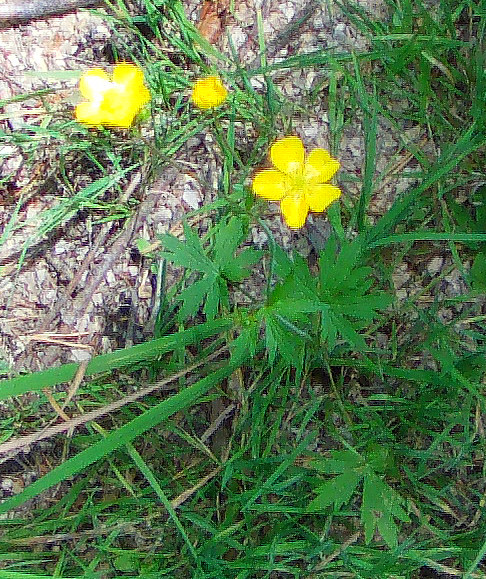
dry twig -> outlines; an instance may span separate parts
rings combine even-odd
[[[103,407],[72,418],[68,418],[65,422],[48,427],[40,431],[24,436],[18,437],[0,445],[0,464],[12,458],[34,443],[39,441],[80,426],[90,421],[95,420],[119,409],[126,405],[146,396],[157,390],[170,390],[175,388],[170,384],[199,367],[203,364],[217,357],[226,351],[226,347],[223,347],[212,354],[205,360],[196,363],[165,379],[149,385],[141,390]]]

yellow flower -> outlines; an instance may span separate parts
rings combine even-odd
[[[202,109],[208,109],[217,107],[223,103],[226,100],[228,92],[222,83],[219,77],[215,76],[210,76],[208,77],[199,79],[195,82],[191,97],[192,102],[198,107]]]
[[[340,197],[341,193],[339,188],[327,183],[334,175],[340,167],[339,162],[331,157],[328,151],[318,148],[313,150],[306,156],[302,141],[298,137],[288,136],[276,141],[270,149],[270,156],[275,169],[265,169],[258,172],[254,177],[252,187],[255,194],[271,201],[280,201],[281,212],[288,226],[293,229],[299,229],[304,225],[309,211],[322,212],[334,201]]]
[[[134,64],[122,62],[114,66],[112,81],[106,72],[100,68],[91,69],[82,75],[79,85],[80,92],[87,101],[76,105],[75,116],[77,121],[90,125],[102,125],[126,128],[130,127],[135,117],[146,103],[150,102],[150,93],[144,84],[144,79],[142,70]]]

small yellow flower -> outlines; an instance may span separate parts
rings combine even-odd
[[[334,175],[340,167],[339,162],[331,157],[328,151],[318,148],[313,150],[306,156],[302,141],[293,135],[277,140],[270,149],[270,157],[275,169],[265,169],[256,173],[252,183],[253,192],[257,195],[271,201],[280,201],[281,212],[288,226],[293,229],[299,229],[304,225],[309,211],[322,212],[334,201],[340,197],[341,193],[339,188],[327,183]]]
[[[77,121],[90,125],[102,125],[126,128],[130,127],[135,117],[139,113],[143,106],[150,101],[150,93],[145,84],[142,70],[134,64],[122,62],[114,66],[112,81],[104,70],[100,68],[91,69],[82,75],[79,85],[80,92],[87,101],[76,105],[75,116]]]
[[[201,109],[208,109],[217,107],[223,103],[227,98],[228,92],[222,83],[220,78],[216,76],[211,76],[199,79],[195,82],[191,97],[192,102]]]

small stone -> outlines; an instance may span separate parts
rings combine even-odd
[[[70,354],[71,360],[75,361],[76,362],[81,362],[90,360],[92,356],[91,355],[90,351],[85,349],[72,349]]]
[[[407,284],[411,277],[411,275],[408,269],[406,264],[400,264],[392,275],[392,279],[395,287],[398,290],[401,288]],[[397,296],[398,292],[397,290]]]
[[[438,274],[441,270],[444,262],[443,258],[439,256],[436,256],[429,261],[426,268],[429,275],[434,276]]]
[[[2,478],[0,482],[0,486],[1,490],[5,492],[10,493],[13,491],[13,481],[11,478],[5,477],[3,478]]]
[[[189,175],[183,175],[183,191],[182,198],[185,203],[192,209],[198,209],[201,205],[203,201],[203,197],[200,186],[198,181]]]

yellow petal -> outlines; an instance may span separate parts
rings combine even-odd
[[[273,165],[282,172],[288,175],[297,175],[302,174],[305,152],[302,142],[297,136],[288,136],[276,141],[271,147],[270,154]]]
[[[139,67],[134,64],[126,62],[120,62],[114,66],[113,71],[113,82],[120,84],[134,86],[142,86],[144,82],[144,78],[143,71]]]
[[[311,185],[305,188],[305,197],[311,211],[316,212],[322,212],[334,201],[340,197],[341,191],[339,188],[329,184],[314,184],[316,185]]]
[[[124,128],[128,128],[132,124],[135,117],[140,111],[143,106],[147,101],[141,92],[137,93],[124,89],[123,85],[119,85],[115,84],[113,88],[106,92],[100,106],[101,114],[104,116],[102,124],[112,126],[116,126]]]
[[[299,195],[295,196],[286,196],[281,202],[281,211],[288,226],[293,229],[298,229],[302,227],[306,220],[309,209],[309,207],[303,195]]]
[[[325,183],[331,179],[340,167],[340,163],[335,159],[330,156],[329,152],[324,149],[318,148],[311,151],[306,158],[304,166],[304,179],[309,182],[314,183]]]
[[[102,115],[100,111],[99,103],[91,102],[84,102],[77,105],[75,111],[75,117],[77,121],[83,123],[91,125],[98,125],[103,124],[103,119]]]
[[[113,81],[119,86],[125,97],[130,100],[130,106],[138,112],[144,105],[150,101],[150,93],[144,83],[144,78],[143,71],[136,65],[129,63],[119,63],[114,67],[113,74]]]
[[[111,84],[107,74],[102,68],[94,68],[94,69],[86,71],[81,77],[79,84],[80,91],[83,97],[89,100],[97,100],[101,99],[103,94],[110,88]]]
[[[129,107],[120,107],[115,113],[111,110],[106,110],[102,108],[100,112],[102,119],[101,123],[105,126],[125,128],[129,128],[132,124],[137,112],[133,109]]]
[[[146,104],[151,101],[151,96],[149,91],[144,85],[138,86],[134,89],[134,87],[130,87],[122,85],[118,85],[120,88],[119,94],[121,99],[127,101],[127,104],[138,112]]]
[[[198,79],[194,85],[193,91],[191,97],[192,102],[198,107],[202,109],[208,109],[216,107],[222,104],[227,99],[228,92],[222,83],[220,78],[216,76],[209,76],[209,77]]]
[[[279,201],[285,196],[288,189],[287,177],[279,171],[271,169],[266,169],[258,172],[254,177],[252,185],[253,192],[257,195],[271,201]]]
[[[142,87],[141,87],[138,93],[138,104],[139,110],[146,104],[151,101],[151,95],[149,90],[144,86]]]

